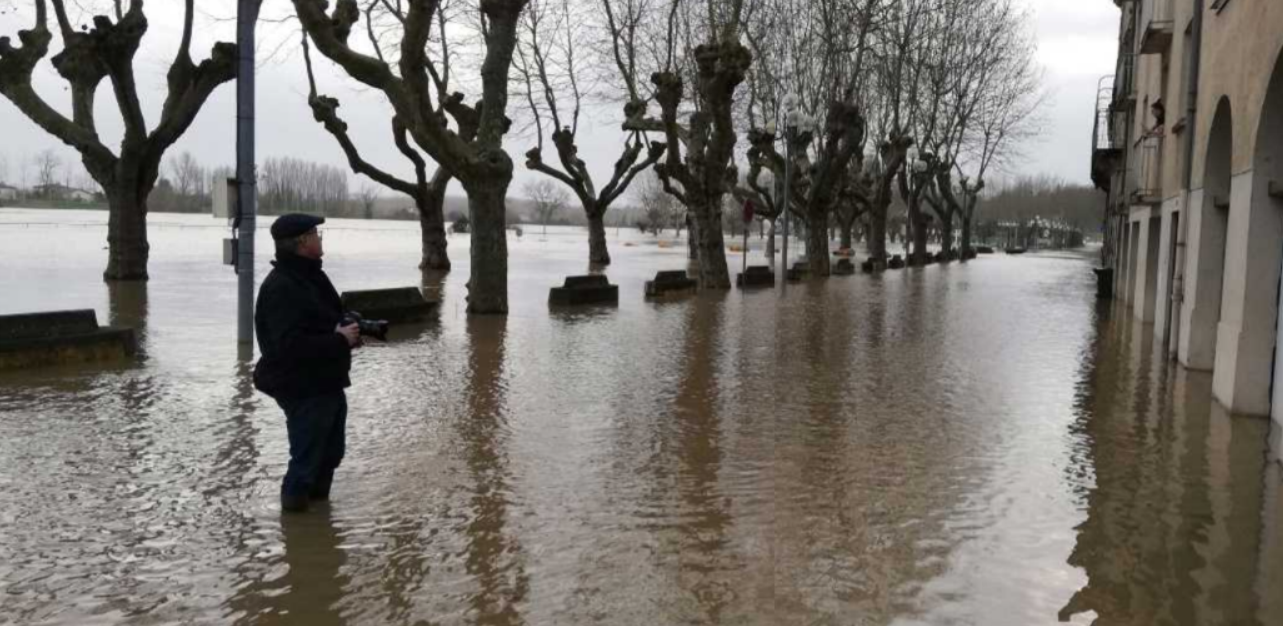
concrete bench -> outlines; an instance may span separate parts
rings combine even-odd
[[[662,271],[657,273],[654,280],[645,282],[645,298],[657,298],[672,295],[678,295],[688,293],[697,289],[698,283],[689,277],[686,271]]]
[[[786,273],[786,279],[789,281],[800,281],[810,276],[810,270],[809,263],[805,261],[797,261]]]
[[[841,258],[831,267],[831,273],[834,275],[852,275],[855,273],[856,269],[850,258]]]
[[[618,304],[618,286],[610,284],[606,276],[600,275],[588,275],[586,276],[570,276],[565,278],[563,286],[550,288],[549,304],[555,306],[572,306],[602,304]]]
[[[134,355],[137,347],[133,329],[99,327],[93,309],[78,310],[29,313],[0,316],[0,370],[121,359]]]
[[[906,265],[904,258],[900,255],[893,255],[887,264],[888,269],[904,269]]]
[[[861,268],[862,272],[868,274],[885,271],[887,269],[885,260],[870,258],[861,263]]]
[[[371,290],[357,290],[344,292],[341,296],[342,304],[345,310],[356,311],[364,318],[399,322],[417,321],[428,318],[438,306],[438,302],[427,300],[418,288],[412,287]]]
[[[775,277],[774,273],[769,266],[749,266],[746,271],[738,275],[736,281],[737,287],[744,288],[771,287],[775,286]]]

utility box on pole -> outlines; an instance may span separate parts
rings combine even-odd
[[[212,186],[211,201],[212,214],[214,218],[229,219],[235,216],[234,206],[237,190],[237,181],[233,178],[226,178],[220,183],[216,181]]]

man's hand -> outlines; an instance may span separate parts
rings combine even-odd
[[[347,341],[349,346],[353,348],[357,347],[362,344],[359,333],[359,328],[356,322],[345,326],[340,324],[335,327],[335,332],[343,336]]]

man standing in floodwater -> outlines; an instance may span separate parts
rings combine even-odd
[[[289,214],[278,217],[270,228],[276,247],[276,260],[261,287],[256,307],[255,326],[261,357],[254,369],[255,387],[275,399],[286,414],[290,459],[281,487],[281,510],[295,512],[306,511],[310,501],[328,500],[334,474],[344,455],[347,403],[344,389],[350,386],[351,352],[362,344],[356,322],[346,322],[340,297],[322,269],[322,237],[317,228],[326,219],[304,214]]]

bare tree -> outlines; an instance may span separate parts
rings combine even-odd
[[[373,219],[373,211],[378,199],[378,188],[371,185],[362,185],[360,189],[357,193],[356,199],[360,206],[362,212],[361,217],[367,220]]]
[[[675,198],[664,190],[663,185],[656,174],[652,171],[642,176],[635,188],[635,194],[643,212],[646,228],[656,236],[662,235],[663,231],[668,228],[673,228],[679,237],[685,225],[684,218],[685,209]]]
[[[186,151],[169,161],[170,179],[172,183],[174,192],[178,197],[179,204],[186,210],[195,206],[206,193],[205,186],[207,175],[203,168],[191,153]]]
[[[663,155],[667,145],[661,142],[648,142],[645,130],[628,130],[621,153],[614,165],[610,179],[599,191],[584,161],[579,158],[577,141],[581,111],[590,95],[594,68],[608,68],[627,89],[627,99],[622,108],[625,119],[631,112],[646,110],[647,100],[637,87],[637,65],[629,59],[624,46],[610,45],[608,55],[592,55],[582,45],[592,28],[607,32],[613,40],[625,40],[633,36],[646,16],[638,0],[601,0],[600,12],[592,12],[571,0],[531,0],[521,20],[521,31],[514,67],[527,107],[535,126],[537,146],[526,153],[526,166],[567,186],[578,199],[588,221],[590,265],[608,265],[611,261],[606,243],[604,216],[609,207],[624,194],[634,178],[657,162]],[[545,136],[549,138],[555,150],[559,167],[543,159]]]
[[[80,154],[84,167],[105,192],[110,211],[108,227],[109,256],[104,278],[110,280],[146,280],[149,248],[146,227],[147,198],[156,183],[165,151],[186,131],[214,89],[235,76],[235,45],[228,43],[216,43],[209,58],[197,65],[190,55],[195,0],[186,0],[179,48],[167,72],[168,89],[157,126],[148,131],[135,79],[134,60],[148,25],[141,0],[130,0],[127,10],[116,0],[114,16],[95,15],[92,28],[78,32],[68,18],[64,0],[34,0],[34,26],[17,34],[22,46],[14,47],[8,37],[0,38],[0,94],[10,100],[25,116]],[[54,36],[48,27],[47,4],[53,6],[64,49],[52,59],[55,68],[71,89],[72,115],[70,119],[52,107],[33,87],[32,74],[37,64],[47,56]],[[123,119],[124,135],[117,154],[103,144],[96,130],[94,98],[103,79],[108,79]]]
[[[746,0],[713,0],[701,5],[684,4],[679,0],[672,0],[664,24],[664,64],[650,77],[660,114],[659,119],[645,118],[643,111],[636,111],[624,125],[629,130],[660,130],[666,135],[666,157],[655,168],[667,191],[688,207],[691,217],[691,235],[699,268],[698,275],[701,288],[726,289],[730,286],[722,228],[723,196],[734,187],[739,177],[733,159],[737,139],[733,111],[736,93],[752,62],[752,53],[740,42]],[[692,110],[685,125],[680,120],[688,97]],[[688,93],[686,83],[693,85]]]
[[[536,218],[542,226],[545,235],[548,223],[559,213],[568,207],[570,200],[569,193],[560,187],[553,180],[542,180],[529,183],[523,186],[523,192],[532,202]]]
[[[308,102],[314,117],[334,138],[344,153],[353,172],[363,175],[389,189],[410,196],[419,215],[421,234],[421,270],[450,270],[445,227],[444,204],[447,187],[453,177],[449,170],[439,166],[429,176],[427,159],[413,146],[402,117],[394,115],[390,123],[391,139],[398,150],[413,167],[414,177],[411,181],[395,175],[365,159],[349,134],[347,124],[339,115],[340,102],[336,99],[318,92],[306,33],[301,44],[309,85]],[[459,134],[466,140],[475,139],[477,111],[462,102],[462,95],[449,93],[453,55],[445,34],[454,17],[447,2],[436,7],[426,26],[429,30],[428,40],[436,38],[439,49],[436,60],[437,71],[432,74],[439,102],[460,120]],[[399,52],[384,41],[395,39],[396,30],[405,22],[406,14],[400,3],[393,4],[379,0],[365,0],[364,16],[366,37],[372,51],[381,61]]]
[[[45,149],[35,156],[34,165],[36,172],[37,186],[41,188],[46,196],[52,195],[57,184],[61,162],[55,151],[51,149]]]
[[[476,314],[506,314],[508,310],[505,197],[513,175],[513,164],[501,142],[511,123],[507,117],[508,75],[516,42],[518,22],[526,0],[479,0],[475,33],[479,37],[483,58],[480,69],[482,100],[473,107],[462,106],[464,96],[458,92],[442,97],[447,80],[441,58],[428,53],[434,24],[441,19],[439,0],[411,0],[382,2],[392,13],[400,45],[395,67],[377,46],[365,53],[353,48],[348,40],[363,13],[355,0],[338,0],[332,13],[327,10],[327,0],[292,0],[299,21],[319,52],[342,68],[353,79],[383,94],[394,111],[394,123],[424,152],[459,180],[468,194],[471,217],[471,276],[469,282],[468,312]],[[442,45],[453,36],[449,28],[444,30]]]

